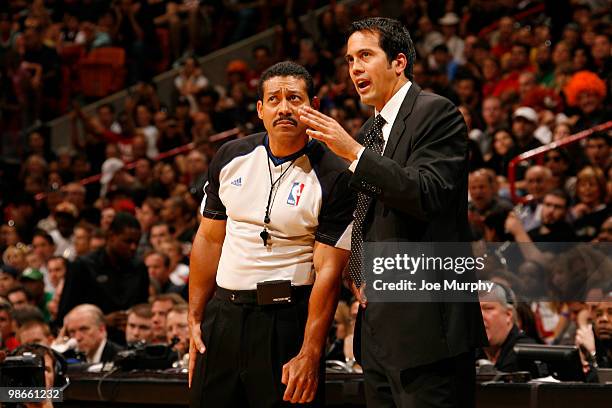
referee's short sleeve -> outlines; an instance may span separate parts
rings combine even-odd
[[[356,194],[348,185],[350,174],[347,170],[339,174],[331,190],[323,202],[319,216],[319,223],[315,237],[316,240],[325,244],[343,249],[350,250],[350,236],[354,211],[356,203]]]
[[[207,183],[204,187],[204,196],[201,207],[202,216],[211,219],[227,219],[226,209],[219,196],[220,180],[220,173],[223,161],[222,158],[223,149],[220,149],[214,157],[209,166]]]

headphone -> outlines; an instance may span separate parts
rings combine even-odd
[[[54,382],[53,387],[64,387],[68,382],[66,378],[67,369],[68,365],[64,357],[58,352],[49,347],[40,344],[28,343],[18,347],[9,354],[12,356],[19,356],[26,352],[33,352],[35,353],[50,354],[54,362],[53,366],[54,370]]]

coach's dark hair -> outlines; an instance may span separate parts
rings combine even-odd
[[[351,23],[347,33],[347,39],[354,33],[360,31],[367,31],[379,34],[379,47],[386,53],[389,64],[393,60],[401,53],[405,55],[407,59],[407,65],[404,71],[405,76],[413,82],[413,68],[416,57],[415,49],[408,30],[402,23],[394,19],[378,17],[371,17]]]
[[[118,212],[115,216],[109,228],[109,232],[114,234],[118,234],[122,233],[126,229],[131,228],[140,230],[141,228],[140,224],[136,218],[132,215],[126,212]]]
[[[257,88],[259,100],[263,100],[263,86],[266,81],[274,77],[294,77],[303,79],[306,85],[309,99],[311,99],[315,96],[313,80],[311,75],[303,66],[291,61],[285,61],[274,64],[263,72],[259,80]]]

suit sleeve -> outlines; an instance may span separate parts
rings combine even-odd
[[[399,210],[419,219],[428,220],[444,209],[448,204],[453,202],[467,165],[467,130],[461,114],[451,102],[444,98],[433,95],[420,96],[422,103],[416,105],[408,120],[413,122],[409,127],[416,130],[414,135],[402,135],[412,137],[411,150],[405,164],[401,164],[390,158],[379,155],[369,149],[364,150],[349,184],[354,188],[382,202],[387,206]]]

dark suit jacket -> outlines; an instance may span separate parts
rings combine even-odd
[[[461,115],[453,104],[443,97],[422,91],[418,85],[412,83],[395,120],[382,157],[368,149],[363,152],[350,182],[352,187],[373,197],[363,225],[364,242],[460,242],[469,241],[470,233],[467,217],[468,140],[466,127]],[[471,351],[487,342],[479,306],[476,297],[472,303],[368,303],[362,323],[363,347],[368,347],[385,366],[403,369],[430,363]],[[372,117],[364,125],[358,138],[361,143],[372,122]]]
[[[499,371],[506,372],[515,372],[520,370],[518,362],[517,356],[513,349],[516,344],[533,344],[537,342],[529,337],[519,329],[515,323],[502,345],[499,355],[495,364],[495,368]],[[477,359],[486,359],[488,358],[483,349],[477,349]]]
[[[101,362],[109,362],[113,361],[118,352],[123,350],[123,348],[109,340],[108,339],[105,346],[103,349],[101,357]]]

